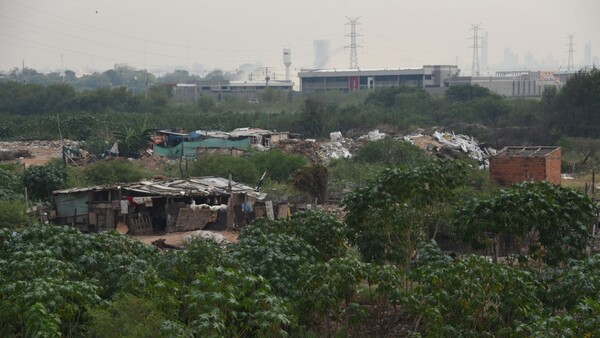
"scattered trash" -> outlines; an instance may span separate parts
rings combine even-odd
[[[384,133],[380,133],[378,129],[375,129],[375,130],[368,132],[368,134],[360,136],[358,139],[358,140],[363,141],[376,141],[385,138],[386,134]]]
[[[201,238],[213,240],[215,242],[220,245],[224,245],[228,243],[227,239],[222,234],[214,232],[203,230],[197,230],[192,233],[184,238],[184,240],[183,240],[185,244],[189,244],[196,238]]]

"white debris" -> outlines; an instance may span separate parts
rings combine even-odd
[[[378,129],[374,129],[376,130],[370,131],[367,135],[363,135],[358,138],[359,140],[374,141],[380,140],[384,138],[385,138],[386,134],[384,133],[380,133]]]
[[[423,137],[423,135],[419,133],[420,134],[408,135],[404,136],[403,139],[405,141],[407,141],[411,143],[412,144],[414,144],[414,139]]]
[[[225,244],[227,243],[226,239],[222,234],[204,230],[197,230],[192,233],[184,238],[183,240],[185,244],[189,244],[190,243],[196,238],[203,238],[212,240],[218,244]]]
[[[569,180],[573,180],[575,178],[572,176],[570,175],[572,174],[564,173],[562,174],[561,175],[561,179]]]
[[[352,147],[353,143],[352,139],[343,138],[339,132],[334,133],[330,136],[332,140],[331,142],[320,143],[319,154],[320,161],[325,164],[331,159],[347,158],[351,158],[351,153],[349,149]]]
[[[483,149],[479,146],[479,142],[473,137],[465,135],[455,135],[454,132],[451,133],[434,131],[433,137],[442,144],[452,149],[459,150],[467,154],[471,158],[486,166],[488,165],[487,158],[496,153],[496,150],[489,147]]]
[[[330,135],[330,140],[333,142],[338,141],[342,139],[342,133],[338,131],[336,132],[331,132]]]

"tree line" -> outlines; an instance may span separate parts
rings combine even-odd
[[[211,96],[200,97],[197,102],[179,103],[171,101],[168,87],[161,86],[159,81],[138,92],[116,80],[111,80],[110,84],[93,90],[77,90],[74,86],[64,83],[46,85],[8,81],[0,82],[0,113],[3,117],[0,127],[0,138],[15,137],[26,134],[17,124],[24,124],[27,116],[74,115],[90,114],[102,124],[120,119],[114,113],[123,115],[122,121],[141,121],[145,115],[151,115],[150,127],[157,128],[173,127],[204,128],[232,128],[247,126],[289,131],[303,134],[307,137],[327,137],[331,131],[341,131],[345,133],[384,126],[397,132],[408,132],[417,128],[439,127],[467,133],[497,148],[510,144],[534,145],[539,144],[553,144],[565,137],[597,138],[600,125],[594,115],[600,108],[600,71],[594,69],[589,72],[576,74],[558,91],[553,87],[546,89],[541,100],[503,98],[482,87],[468,85],[449,87],[443,97],[433,96],[420,88],[403,87],[383,88],[371,92],[344,95],[332,93],[307,97],[267,94],[260,104],[250,103],[235,97],[225,97],[219,103]],[[35,130],[28,128],[27,133],[35,135]],[[111,74],[120,72],[111,69],[105,76]],[[74,135],[83,134],[75,130]]]

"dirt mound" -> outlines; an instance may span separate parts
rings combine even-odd
[[[287,154],[297,154],[302,155],[309,159],[312,163],[320,163],[321,159],[319,154],[320,148],[320,143],[301,140],[293,139],[281,141],[276,146]]]

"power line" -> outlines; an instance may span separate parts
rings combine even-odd
[[[363,46],[358,45],[356,41],[356,37],[361,35],[356,33],[356,26],[360,17],[352,18],[346,17],[350,21],[345,25],[350,25],[351,29],[350,34],[345,36],[349,36],[351,41],[349,45],[345,47],[350,49],[350,64],[349,69],[359,69],[358,62],[357,48],[361,47]]]

